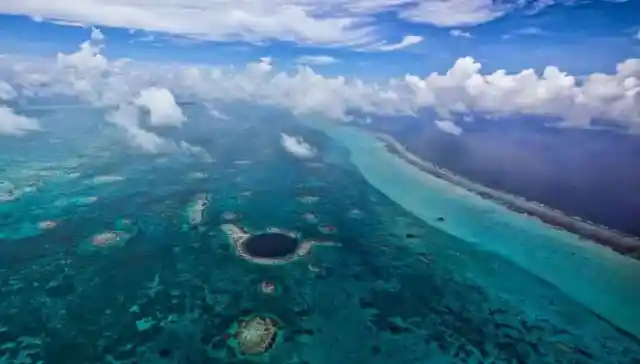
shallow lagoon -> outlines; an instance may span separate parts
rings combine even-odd
[[[319,127],[349,148],[351,159],[369,182],[395,201],[429,224],[446,215],[448,221],[437,226],[479,248],[494,252],[518,264],[525,269],[557,286],[570,296],[611,321],[640,337],[640,291],[633,289],[640,274],[640,262],[620,255],[605,247],[582,239],[575,235],[551,227],[534,218],[521,214],[513,213],[506,208],[422,172],[387,152],[373,136],[351,127],[317,122],[309,126]]]
[[[416,190],[415,177],[394,173],[390,182],[378,171],[403,170],[396,159],[386,159],[363,137],[329,127],[319,132],[282,115],[247,111],[233,122],[212,123],[206,139],[198,122],[183,136],[208,150],[214,162],[185,156],[136,156],[114,153],[115,146],[96,147],[99,158],[88,158],[74,168],[77,178],[40,178],[38,189],[21,198],[0,204],[0,216],[3,220],[0,251],[0,358],[8,363],[239,363],[251,361],[237,357],[224,334],[241,317],[262,313],[275,316],[283,323],[282,336],[275,348],[256,360],[275,363],[590,363],[634,363],[640,360],[640,344],[636,338],[621,331],[592,311],[619,302],[619,314],[629,315],[620,286],[583,285],[571,292],[559,277],[555,257],[541,255],[549,249],[532,250],[536,259],[518,260],[517,243],[526,245],[534,223],[511,224],[521,218],[436,181],[427,185],[435,195]],[[219,226],[225,223],[225,212],[235,212],[236,222],[254,231],[275,227],[298,231],[303,239],[335,240],[342,246],[313,250],[310,256],[282,266],[255,265],[239,258]],[[593,271],[619,279],[637,267],[596,247],[588,248],[568,241],[567,248],[579,253],[590,265],[563,265],[568,280]],[[320,156],[312,162],[300,161],[285,153],[279,145],[280,131],[302,135],[320,150]],[[128,239],[100,247],[91,245],[91,237],[109,231],[125,231]],[[210,197],[200,221],[193,225],[187,212],[194,199],[205,192]],[[44,167],[34,165],[27,177],[4,172],[2,178],[19,187]],[[545,226],[536,226],[538,235],[552,240],[563,234]],[[471,202],[485,212],[482,218],[460,215]],[[53,156],[52,165],[63,165],[76,156],[73,152]],[[277,284],[277,294],[266,295],[259,289],[264,280]],[[429,210],[403,198],[392,186],[400,186]],[[36,230],[38,221],[56,220],[56,228]],[[91,183],[97,176],[122,176],[104,184]],[[13,226],[30,226],[29,234],[15,235]],[[588,300],[590,291],[601,296],[604,304]],[[507,235],[513,239],[507,251],[499,238]],[[192,119],[203,118],[199,110],[188,110]],[[621,264],[618,269],[599,261]],[[629,286],[629,300],[637,299]],[[320,226],[333,226],[330,234]]]

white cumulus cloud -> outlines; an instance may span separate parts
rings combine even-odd
[[[152,153],[157,153],[165,151],[171,147],[171,143],[165,139],[151,132],[147,131],[140,127],[139,122],[139,111],[137,107],[129,104],[124,104],[119,106],[108,114],[106,119],[121,128],[125,133],[131,144],[136,147],[145,152]]]
[[[323,65],[332,64],[338,62],[338,61],[335,57],[327,55],[304,55],[296,58],[296,63],[300,64],[317,65]]]
[[[104,36],[100,29],[93,27],[92,29],[91,36],[91,40],[94,41],[100,41],[104,40],[105,37]]]
[[[281,144],[286,151],[295,156],[299,158],[305,159],[314,157],[317,153],[316,149],[306,142],[305,142],[303,138],[298,136],[291,136],[281,132]]]
[[[210,115],[214,117],[215,118],[222,120],[231,120],[231,117],[218,110],[216,107],[210,104],[205,104],[205,106]]]
[[[177,144],[180,150],[188,154],[194,155],[203,161],[208,163],[213,162],[213,159],[209,153],[203,148],[199,146],[195,146],[188,143],[184,141],[181,141]]]
[[[436,109],[442,117],[448,117],[451,112],[466,113],[483,113],[496,115],[523,114],[545,116],[562,120],[568,125],[579,127],[586,127],[594,120],[607,120],[632,129],[640,125],[640,59],[631,59],[617,65],[617,73],[611,75],[595,73],[580,80],[550,65],[539,75],[532,68],[513,74],[499,70],[487,75],[480,74],[481,64],[469,56],[458,60],[446,74],[442,75],[434,73],[425,78],[409,75],[405,77],[404,81],[412,91],[413,102],[419,105]]]
[[[453,29],[449,31],[450,36],[459,37],[471,38],[472,36],[470,32],[465,31],[458,29]]]
[[[16,114],[11,108],[0,105],[0,135],[7,135],[20,136],[30,131],[41,130],[37,120],[31,118]]]
[[[450,120],[435,120],[434,122],[437,128],[446,133],[452,134],[458,136],[462,134],[463,133],[463,129]]]
[[[143,152],[154,154],[159,153],[164,153],[183,152],[197,157],[204,161],[208,162],[212,161],[211,156],[201,147],[192,145],[184,141],[175,142],[171,140],[164,138],[150,131],[144,129],[140,124],[140,110],[136,105],[130,104],[122,104],[109,112],[106,117],[106,120],[112,123],[124,131],[131,145]]]
[[[387,52],[403,49],[417,44],[423,41],[424,39],[423,37],[415,35],[405,35],[399,42],[395,43],[390,43],[384,42],[369,46],[363,49],[364,50]]]
[[[509,10],[509,8],[491,0],[428,0],[419,2],[414,6],[402,11],[401,15],[407,19],[418,22],[422,22],[444,27],[463,26],[472,26],[490,21],[502,16]]]
[[[165,88],[151,87],[141,91],[139,95],[134,102],[137,105],[149,111],[150,115],[150,124],[154,126],[173,126],[180,127],[186,119],[179,105],[177,105],[173,94]]]
[[[101,49],[102,48],[89,41],[87,41],[80,44],[79,51],[71,54],[58,53],[57,58],[58,66],[76,72],[86,74],[90,72],[99,74],[101,72],[107,70],[107,66],[108,66],[106,58],[100,54]],[[93,37],[93,31],[92,33],[92,39]]]

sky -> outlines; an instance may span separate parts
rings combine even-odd
[[[388,77],[408,72],[421,73],[447,70],[459,57],[470,56],[482,63],[487,70],[505,69],[513,72],[528,68],[542,69],[551,64],[571,73],[588,73],[598,71],[613,71],[616,63],[640,55],[640,38],[639,1],[518,0],[514,1],[487,0],[134,0],[53,1],[49,0],[3,0],[0,4],[0,44],[3,53],[54,54],[59,51],[71,51],[87,37],[86,27],[97,26],[109,40],[107,56],[191,63],[245,63],[266,56],[272,57],[282,67],[292,67],[297,62],[313,63],[331,74],[348,74],[363,77]]]
[[[204,103],[215,117],[227,117],[215,105],[226,102],[247,101],[287,108],[296,114],[317,112],[333,120],[354,121],[356,113],[368,122],[378,116],[419,115],[422,109],[434,109],[438,117],[431,121],[444,132],[460,136],[464,131],[455,119],[472,119],[475,113],[486,116],[527,115],[546,118],[556,126],[589,129],[607,125],[626,133],[640,133],[640,17],[640,1],[532,0],[216,0],[101,0],[67,1],[45,0],[0,0],[0,134],[18,136],[42,129],[38,121],[18,110],[25,100],[73,98],[108,109],[108,120],[123,129],[146,151],[159,150],[166,143],[150,129],[158,127],[182,127],[187,121],[178,103],[185,99]]]

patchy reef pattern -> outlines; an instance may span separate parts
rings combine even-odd
[[[93,123],[72,124],[78,134],[69,142],[49,143],[54,128],[16,142],[0,141],[0,321],[0,363],[49,364],[289,363],[294,364],[554,363],[633,364],[640,363],[640,344],[630,323],[622,328],[613,317],[598,315],[576,295],[551,283],[506,256],[498,254],[453,231],[461,226],[476,226],[476,237],[482,239],[480,221],[493,221],[480,213],[471,217],[457,212],[463,193],[437,192],[440,199],[449,196],[446,204],[422,203],[431,215],[420,219],[389,197],[397,194],[372,174],[374,167],[392,173],[395,164],[373,152],[380,146],[353,137],[361,153],[344,140],[314,129],[276,111],[237,110],[237,119],[210,123],[206,111],[195,105],[183,106],[192,129],[180,130],[180,137],[204,149],[212,158],[203,159],[187,153],[133,154],[117,129],[92,127]],[[583,259],[581,290],[609,303],[622,296],[617,287],[638,270],[603,253],[600,257],[616,262],[618,280],[609,280],[609,289],[596,290],[590,283],[599,278],[588,275],[596,260]],[[312,162],[289,157],[280,147],[280,132],[301,136],[319,152]],[[627,305],[637,305],[636,290],[629,290],[613,311],[633,315]],[[98,110],[72,109],[76,120],[94,120],[104,117]],[[524,243],[516,232],[504,240],[494,239],[490,243],[512,247]],[[72,123],[55,109],[45,109],[41,118]],[[551,239],[556,230],[539,223],[539,239]],[[395,172],[392,183],[406,183]],[[584,253],[573,245],[576,260]],[[491,217],[511,213],[490,211]],[[493,229],[506,229],[505,225],[494,224]]]

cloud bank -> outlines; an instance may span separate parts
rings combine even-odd
[[[101,53],[105,46],[101,39],[84,42],[74,54],[58,54],[55,60],[6,56],[0,59],[1,88],[5,97],[53,97],[60,95],[76,97],[90,104],[115,110],[132,107],[147,112],[151,126],[181,126],[187,121],[175,98],[212,105],[222,102],[246,102],[287,108],[296,115],[313,114],[340,121],[353,121],[353,112],[376,116],[417,115],[421,109],[434,109],[443,121],[478,114],[500,117],[512,115],[530,115],[546,117],[567,127],[588,128],[595,122],[605,122],[633,132],[640,131],[640,59],[630,59],[618,64],[615,73],[572,76],[553,66],[547,66],[541,74],[529,69],[516,73],[499,70],[486,75],[481,72],[482,65],[471,57],[459,58],[446,73],[434,73],[424,76],[410,74],[383,82],[368,82],[364,80],[322,76],[307,65],[300,65],[292,72],[278,72],[269,57],[239,68],[142,63],[124,59],[109,60]],[[129,133],[144,141],[145,149],[157,149],[158,141],[138,130],[142,124],[129,122]]]
[[[281,144],[286,151],[298,158],[304,159],[313,158],[317,153],[316,149],[309,144],[305,142],[303,138],[298,136],[291,136],[281,132]]]

